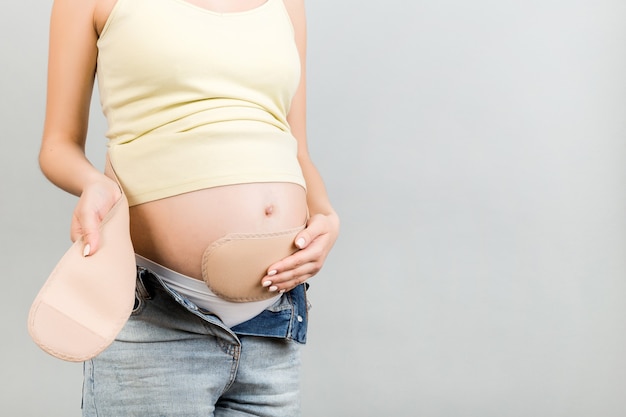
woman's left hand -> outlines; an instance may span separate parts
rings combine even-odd
[[[262,285],[272,292],[285,292],[294,288],[319,272],[336,240],[339,232],[339,220],[336,214],[315,214],[308,220],[306,228],[296,235],[294,243],[300,249],[293,254],[273,264],[268,268],[266,276],[262,280]]]

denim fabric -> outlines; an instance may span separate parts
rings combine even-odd
[[[84,364],[83,417],[140,417],[231,417],[242,416],[295,417],[300,415],[299,395],[300,347],[306,341],[307,309],[306,291],[303,285],[285,294],[273,305],[255,318],[229,329],[215,316],[199,308],[164,285],[158,276],[143,268],[138,268],[136,305],[132,315],[114,343],[98,356]]]
[[[309,306],[306,296],[306,286],[309,284],[303,284],[286,293],[279,301],[255,317],[245,322],[235,326],[232,329],[236,334],[254,336],[275,337],[294,340],[300,343],[306,343],[306,338]]]

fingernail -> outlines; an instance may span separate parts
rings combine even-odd
[[[303,238],[299,238],[296,242],[296,246],[301,249],[304,247],[305,243],[305,239]]]
[[[269,281],[264,281],[262,284],[263,287],[267,287],[271,285],[272,283],[272,282],[268,280]]]
[[[276,286],[271,286],[269,289],[270,292],[274,292],[278,290],[278,287]]]
[[[269,276],[273,276],[277,274],[277,270],[272,270],[270,271],[269,271],[267,275]]]
[[[278,292],[281,294],[285,293],[286,290],[284,289],[282,289]]]
[[[90,244],[86,244],[84,247],[83,252],[83,257],[85,257],[89,255],[90,253]]]

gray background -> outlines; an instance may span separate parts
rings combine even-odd
[[[626,416],[626,324],[626,281],[626,165],[626,3],[622,0],[525,0],[337,1],[309,0],[309,146],[342,219],[342,235],[324,269],[312,282],[312,319],[304,366],[304,416],[547,417]],[[26,317],[31,301],[53,266],[69,244],[69,217],[76,199],[51,186],[40,173],[36,161],[44,113],[48,20],[51,0],[8,3],[0,15],[2,150],[0,154],[0,220],[4,297],[0,306],[2,338],[0,403],[6,416],[80,416],[81,366],[50,358],[32,343],[26,331]],[[95,163],[102,167],[104,121],[94,100],[89,149]]]

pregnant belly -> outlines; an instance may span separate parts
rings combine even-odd
[[[131,207],[130,211],[131,227],[131,236],[136,253],[177,272],[198,279],[203,280],[202,268],[203,256],[207,248],[229,235],[253,234],[264,235],[281,232],[304,225],[307,217],[306,192],[301,186],[290,183],[256,183],[224,186],[187,193]],[[268,259],[265,268],[278,259]]]

